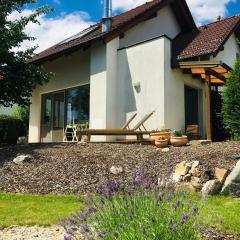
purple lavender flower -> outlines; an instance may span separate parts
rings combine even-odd
[[[104,232],[100,232],[97,234],[99,238],[104,238],[106,234]]]
[[[97,209],[93,206],[91,206],[88,211],[88,213],[92,214],[93,213],[97,212]]]
[[[168,202],[171,202],[172,200],[172,195],[170,194],[169,193],[167,198]]]
[[[122,222],[120,225],[119,223],[119,228],[122,228],[122,230],[125,226]]]
[[[169,219],[169,220],[168,224],[171,225],[173,225],[173,219]]]
[[[188,218],[187,214],[184,213],[181,218],[181,222],[180,220],[181,224],[185,224]]]
[[[192,216],[196,217],[194,216],[196,216],[198,211],[197,208],[194,208],[192,212]]]
[[[161,202],[163,200],[164,194],[162,192],[157,198],[157,203]]]
[[[177,201],[174,205],[174,210],[177,211],[177,210],[180,205],[180,201]]]
[[[86,233],[89,233],[90,231],[90,230],[89,226],[85,224],[86,225],[82,225],[82,231]]]

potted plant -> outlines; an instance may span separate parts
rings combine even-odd
[[[168,140],[168,143],[170,143],[171,134],[171,130],[169,129],[165,129],[164,127],[159,130],[158,129],[153,132],[150,134],[150,138],[152,141],[159,140],[161,136],[162,137],[163,137]]]
[[[182,131],[175,131],[177,130],[173,131],[170,141],[171,143],[174,147],[178,147],[187,145],[188,141],[188,140],[187,136],[182,134]]]
[[[169,141],[167,141],[169,140],[164,137],[162,135],[160,138],[155,140],[155,146],[159,148],[162,148],[167,147]]]

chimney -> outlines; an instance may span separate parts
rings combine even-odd
[[[222,16],[218,16],[217,19],[217,21],[221,21],[222,18],[220,17]]]
[[[102,32],[105,33],[110,31],[112,26],[112,0],[103,0],[103,10],[102,27]]]

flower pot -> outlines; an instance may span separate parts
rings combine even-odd
[[[159,148],[162,148],[167,147],[168,143],[168,139],[164,139],[166,140],[155,140],[155,146]]]
[[[182,137],[176,137],[172,136],[170,140],[170,143],[175,147],[186,146],[189,141],[188,140],[187,136],[183,135]]]
[[[150,139],[153,141],[158,140],[163,137],[164,138],[168,140],[168,143],[170,143],[171,133],[169,132],[154,132],[156,133],[151,133],[150,135]]]

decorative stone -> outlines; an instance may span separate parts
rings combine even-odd
[[[182,177],[184,178],[182,178],[184,182],[188,182],[191,181],[191,174],[186,174],[186,175]]]
[[[117,175],[123,172],[123,167],[119,166],[112,166],[110,169],[110,173],[113,173],[111,174]]]
[[[170,148],[165,148],[161,149],[161,152],[166,153],[170,151]]]
[[[28,144],[28,138],[26,137],[19,137],[17,141],[17,144],[24,145]]]
[[[191,165],[189,164],[185,161],[182,162],[176,165],[175,170],[173,174],[173,181],[178,182],[182,181],[184,176],[187,174],[188,174],[189,170],[191,169]]]
[[[238,161],[236,165],[232,171],[228,176],[226,179],[223,187],[221,193],[226,194],[230,194],[238,196],[240,196],[240,161]]]
[[[14,163],[20,165],[18,164],[22,164],[27,161],[31,160],[32,156],[30,155],[22,155],[18,156],[14,159],[13,160]]]
[[[217,180],[223,184],[226,179],[229,172],[228,170],[219,168],[215,168],[215,176]]]
[[[191,180],[191,185],[193,186],[198,190],[200,190],[202,186],[200,178],[196,177],[192,177]]]
[[[189,172],[191,173],[195,171],[195,170],[199,165],[199,161],[194,161],[192,164],[191,168]]]
[[[208,195],[214,195],[218,194],[221,188],[222,184],[217,180],[211,180],[207,182],[206,182],[203,187],[201,191],[203,193],[201,194],[205,196]]]

